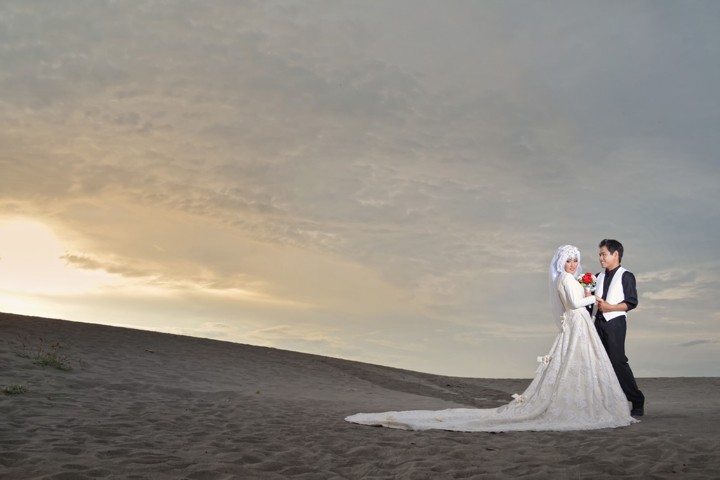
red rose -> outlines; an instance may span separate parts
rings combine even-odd
[[[588,272],[589,273],[585,273],[582,278],[582,282],[586,284],[591,284],[593,280],[592,278],[592,274]]]

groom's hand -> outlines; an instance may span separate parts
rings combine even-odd
[[[609,306],[606,301],[599,297],[595,297],[597,298],[596,302],[597,300],[598,311],[604,313],[609,310]]]

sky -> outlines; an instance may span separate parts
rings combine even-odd
[[[720,280],[711,273],[720,269],[720,93],[720,3],[713,0],[493,1],[368,0],[364,1],[7,0],[0,9],[0,311],[159,331],[299,351],[451,376],[530,378],[557,333],[548,298],[548,265],[557,246],[570,243],[582,250],[582,271],[598,272],[597,245],[602,238],[616,238],[626,246],[623,266],[636,274],[640,306],[630,314],[626,349],[636,376],[720,376]]]

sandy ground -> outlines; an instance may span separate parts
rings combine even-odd
[[[512,393],[521,392],[530,380],[445,377],[268,348],[82,323],[0,314],[0,390],[22,385],[25,393],[0,394],[0,479],[282,479],[404,479],[485,478],[569,479],[614,478],[697,479],[720,478],[720,378],[641,378],[637,381],[648,399],[642,423],[619,429],[570,432],[465,433],[438,431],[415,432],[360,426],[344,422],[343,417],[359,412],[468,406],[493,407],[508,402]],[[58,353],[70,370],[35,364],[32,358],[40,349],[49,354]]]

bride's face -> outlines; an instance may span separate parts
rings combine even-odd
[[[566,261],[565,266],[565,268],[564,266],[566,272],[571,274],[573,275],[576,273],[578,266],[579,263],[577,258],[571,258]]]

